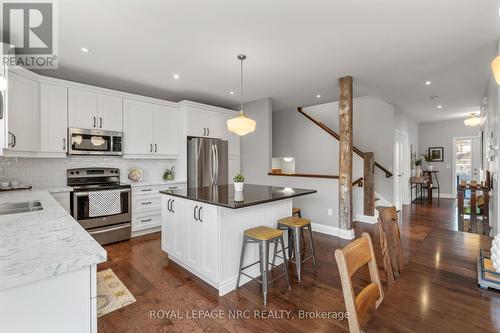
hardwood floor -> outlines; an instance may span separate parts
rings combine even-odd
[[[289,266],[291,272],[292,290],[288,291],[285,279],[280,279],[270,284],[269,303],[267,307],[263,308],[259,284],[252,281],[241,288],[219,298],[216,290],[169,260],[166,254],[160,248],[160,234],[157,233],[110,245],[105,247],[108,252],[108,261],[98,266],[99,270],[111,268],[137,299],[137,302],[99,318],[98,323],[99,332],[200,332],[204,331],[223,332],[250,332],[261,331],[284,332],[348,332],[347,319],[339,320],[332,317],[336,311],[343,314],[345,310],[338,272],[334,257],[334,250],[345,245],[348,241],[318,233],[314,233],[319,272],[315,273],[310,260],[303,267],[303,281],[300,285],[296,280],[293,264]],[[406,207],[402,213],[402,226],[401,230],[405,261],[416,251],[419,243],[423,241],[431,228],[441,228],[457,230],[457,220],[453,200],[441,199],[439,205],[416,204]],[[357,223],[355,230],[358,235],[363,231],[367,231],[371,234],[378,257],[377,262],[381,266],[378,237],[372,224]],[[355,274],[355,289],[368,282],[367,268]],[[306,313],[316,315],[318,310],[321,316],[330,316],[330,318],[301,318]],[[233,318],[230,311],[250,310],[239,314],[249,318]],[[385,274],[381,270],[381,276],[385,281]]]

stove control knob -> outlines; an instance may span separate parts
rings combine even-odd
[[[79,175],[81,173],[78,171],[76,171],[76,175]]]
[[[70,175],[74,175],[74,171],[72,171],[71,170]]]

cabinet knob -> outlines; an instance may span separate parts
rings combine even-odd
[[[198,207],[199,206],[195,206],[194,210],[193,211],[193,216],[196,221],[198,221],[197,214],[196,216],[196,211]]]

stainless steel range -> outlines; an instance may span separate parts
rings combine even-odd
[[[73,188],[73,192],[71,196],[71,212],[73,217],[101,244],[106,244],[124,240],[131,238],[131,188],[129,184],[120,184],[120,170],[115,168],[78,168],[78,169],[67,169],[67,185]],[[100,206],[106,211],[108,203],[106,195],[118,195],[116,202],[112,203],[115,209],[111,214],[102,213],[97,215],[93,212],[91,207]],[[95,202],[95,200],[101,200],[102,202]]]

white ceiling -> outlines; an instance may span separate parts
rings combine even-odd
[[[418,121],[431,121],[455,117],[463,114],[465,109],[478,107],[489,76],[489,62],[496,53],[496,40],[500,33],[499,0],[424,0],[412,1],[390,0],[323,0],[212,0],[208,1],[180,0],[59,0],[58,4],[59,18],[59,70],[44,72],[53,76],[175,101],[186,99],[227,107],[236,106],[239,100],[239,65],[235,55],[243,51],[248,57],[245,66],[245,100],[250,101],[270,96],[273,100],[273,109],[278,111],[337,100],[337,78],[347,74],[355,78],[355,96],[379,95],[401,107]],[[435,103],[428,98],[433,94],[442,98]],[[181,75],[179,81],[172,78],[174,73]],[[89,48],[89,53],[80,52],[81,47]],[[443,110],[436,110],[436,104],[443,104]],[[426,80],[432,80],[430,87],[423,84]]]

